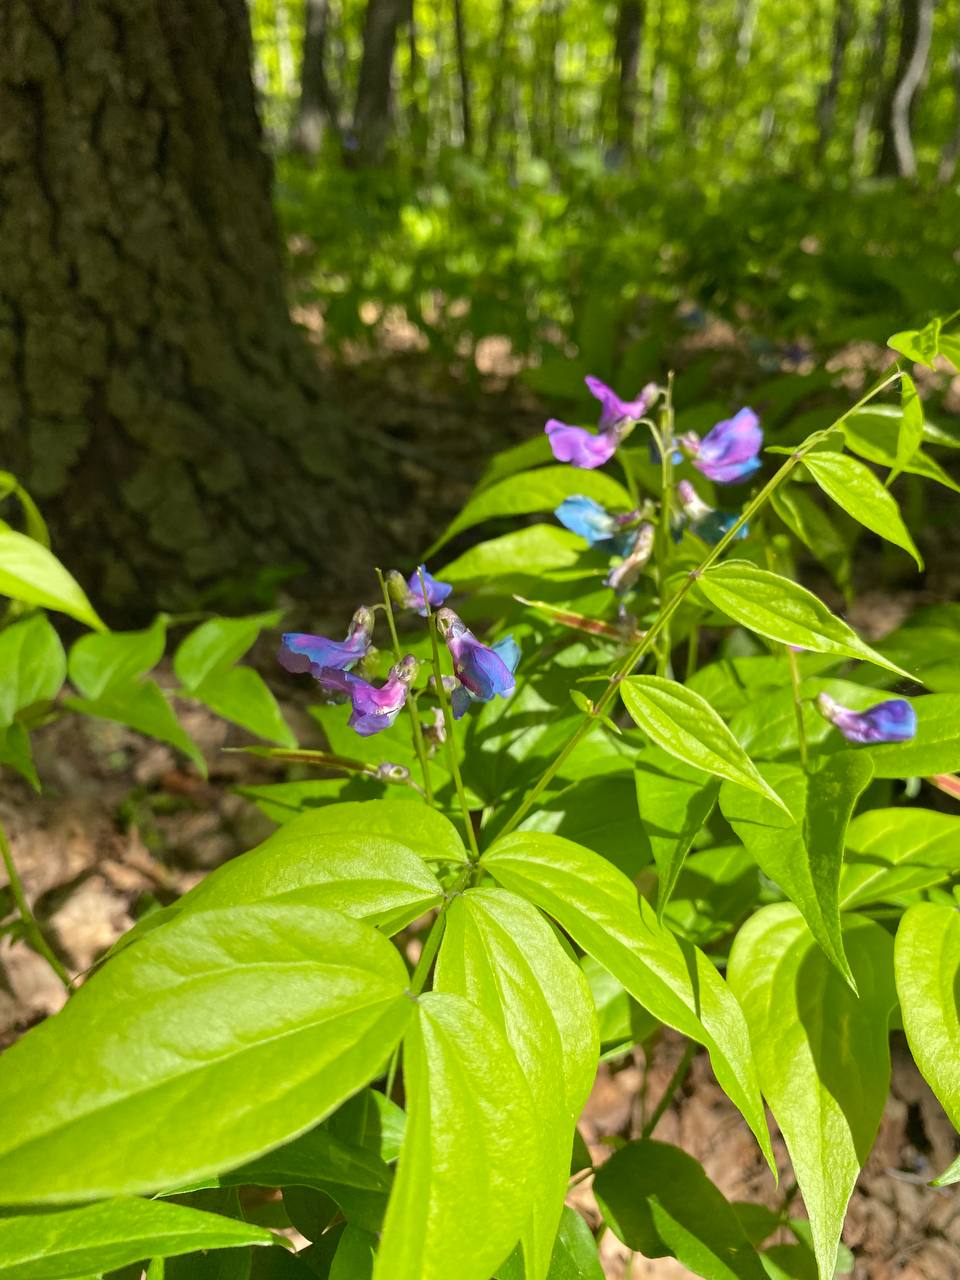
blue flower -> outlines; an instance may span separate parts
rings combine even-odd
[[[331,640],[325,637],[302,633],[287,633],[283,635],[278,660],[285,669],[293,673],[303,673],[311,670],[313,666],[341,670],[347,670],[366,656],[370,649],[374,623],[374,615],[371,609],[361,605],[354,614],[345,640],[341,642]]]
[[[512,636],[505,637],[493,646],[488,646],[479,641],[452,610],[445,608],[437,613],[437,625],[452,657],[454,672],[461,686],[452,693],[451,702],[455,718],[460,719],[472,701],[489,702],[497,695],[509,696],[515,689],[514,673],[519,662],[520,650]]]
[[[619,531],[618,518],[592,499],[581,495],[575,495],[564,500],[553,513],[564,527],[585,539],[589,546],[613,539]]]
[[[884,701],[863,712],[857,712],[841,705],[826,693],[821,693],[816,700],[817,709],[836,726],[848,741],[860,744],[893,743],[908,741],[915,737],[917,726],[915,709],[909,701],[901,698]]]
[[[709,545],[716,545],[740,518],[738,513],[713,509],[700,498],[690,481],[681,481],[677,486],[677,497],[685,518],[693,532]],[[735,536],[735,541],[747,537],[748,525],[743,525]]]
[[[400,573],[393,569],[387,576],[387,580],[390,596],[399,607],[414,609],[423,617],[427,616],[427,603],[432,610],[442,604],[453,591],[452,585],[438,581],[427,571],[425,565],[420,565],[417,570],[405,581]],[[420,579],[421,571],[426,587],[426,603],[424,597],[424,591]]]
[[[728,484],[741,482],[761,467],[758,455],[764,439],[757,415],[750,408],[743,408],[731,419],[718,422],[701,441],[693,432],[685,435],[682,441],[694,456],[694,466],[715,483]]]
[[[353,709],[347,724],[362,736],[371,736],[391,726],[395,721],[406,700],[408,689],[416,674],[418,662],[412,655],[407,655],[391,669],[384,685],[378,688],[362,678],[336,668],[313,665],[310,672],[325,691],[349,698]]]

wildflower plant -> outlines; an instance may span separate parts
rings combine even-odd
[[[926,449],[960,442],[924,416],[908,368],[939,355],[940,323],[890,339],[901,356],[837,421],[797,440],[788,427],[770,440],[754,410],[741,408],[701,436],[676,415],[671,377],[626,401],[594,379],[599,429],[550,421],[540,442],[501,454],[419,568],[376,574],[343,639],[291,633],[280,642],[282,677],[314,689],[321,746],[284,743],[255,750],[302,775],[249,791],[279,826],[263,844],[215,871],[179,901],[137,923],[55,1017],[25,1035],[0,1062],[0,1277],[91,1276],[192,1252],[228,1274],[250,1275],[249,1248],[279,1239],[245,1218],[235,1188],[270,1187],[309,1245],[284,1260],[283,1274],[404,1280],[598,1280],[601,1229],[647,1256],[672,1256],[707,1280],[814,1274],[827,1280],[850,1259],[840,1242],[846,1206],[879,1125],[890,1082],[890,1029],[902,1026],[915,1061],[954,1124],[959,1124],[960,817],[944,809],[960,791],[960,695],[942,650],[960,635],[956,606],[929,607],[873,647],[793,573],[799,551],[822,559],[843,602],[857,533],[865,528],[922,563],[892,488],[906,474],[958,488]],[[766,1206],[730,1204],[693,1157],[657,1137],[657,1124],[701,1050],[770,1169]],[[589,1150],[575,1129],[601,1061],[651,1049],[665,1027],[687,1042],[679,1067],[660,1098],[640,1100],[637,1126]],[[239,687],[236,644],[187,641],[197,692]],[[70,676],[95,704],[98,667],[77,648],[117,640],[73,599],[72,614],[95,630],[71,651]],[[570,1185],[591,1178],[601,1228],[563,1204]],[[7,760],[30,723],[29,707],[9,698]],[[52,587],[9,586],[24,605],[62,608]],[[945,1187],[960,1178],[960,1162],[912,1171]],[[468,545],[482,524],[542,516]],[[767,1107],[784,1140],[790,1167],[774,1158]],[[38,612],[0,632],[0,646],[20,627],[50,625]],[[898,404],[874,404],[899,386]]]

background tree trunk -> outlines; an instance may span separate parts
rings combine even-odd
[[[363,46],[354,119],[354,132],[357,158],[363,163],[376,164],[382,159],[390,131],[393,64],[399,25],[409,11],[409,0],[368,0],[364,23]]]
[[[847,49],[854,32],[856,18],[853,0],[836,0],[831,47],[831,56],[829,76],[822,86],[817,100],[816,115],[818,133],[815,148],[815,160],[820,163],[832,136],[840,87],[842,81]]]
[[[954,107],[955,115],[953,132],[943,148],[938,169],[938,181],[944,185],[952,181],[960,158],[960,42],[952,52],[951,57],[954,85]]]
[[[339,138],[340,134],[338,106],[326,73],[326,50],[329,21],[329,0],[305,0],[305,26],[301,68],[301,88],[296,117],[291,135],[291,146],[307,155],[315,155],[319,152],[325,126],[329,125]]]
[[[621,0],[618,12],[615,51],[618,73],[616,116],[616,139],[618,148],[626,155],[632,154],[635,143],[638,91],[638,74],[641,40],[644,21],[644,0]]]
[[[243,0],[91,0],[72,6],[53,0],[8,0],[0,9],[0,167],[4,174],[4,199],[0,204],[0,451],[50,515],[57,548],[99,605],[114,606],[113,618],[196,601],[206,588],[231,580],[240,598],[262,565],[327,563],[344,542],[330,481],[344,504],[336,441],[315,362],[290,321],[282,285],[281,258],[251,81],[248,16]]]
[[[901,0],[901,22],[897,66],[889,89],[882,120],[883,134],[877,169],[878,176],[898,174],[908,177],[916,176],[916,162],[912,138],[912,119],[917,93],[926,69],[932,35],[934,0]]]
[[[469,154],[473,148],[472,95],[468,67],[465,26],[462,0],[453,0],[453,12],[457,66],[460,94],[460,114],[463,148]]]

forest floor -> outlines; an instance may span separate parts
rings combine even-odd
[[[266,760],[222,751],[247,739],[194,704],[179,704],[182,721],[211,764],[206,782],[168,748],[107,722],[67,716],[35,734],[36,763],[45,791],[39,797],[8,771],[0,779],[0,816],[38,916],[71,972],[83,973],[151,901],[170,902],[219,864],[258,843],[274,828],[235,788],[282,777]],[[422,362],[402,356],[378,365],[376,375],[361,363],[337,376],[373,444],[382,451],[384,492],[376,500],[378,534],[402,567],[459,506],[491,452],[542,430],[543,412],[535,397],[512,381],[508,353],[491,353],[481,396],[452,395],[449,378],[427,375]],[[896,1035],[894,1039],[893,1083],[878,1141],[859,1181],[848,1216],[844,1239],[856,1256],[855,1280],[960,1280],[960,1199],[955,1189],[931,1190],[925,1181],[954,1158],[954,1132]],[[775,1206],[790,1180],[784,1146],[777,1135],[774,1147],[783,1176],[779,1193],[741,1119],[715,1082],[702,1052],[654,1136],[678,1143],[697,1158],[727,1197]],[[679,1039],[668,1033],[650,1048],[602,1066],[580,1128],[597,1162],[610,1152],[598,1135],[638,1136],[642,1124],[637,1095],[656,1100],[682,1053]],[[0,940],[0,1048],[62,1005],[65,994],[45,962],[6,936]],[[956,560],[937,577],[936,591],[872,591],[861,596],[852,620],[871,639],[890,629],[914,603],[956,596]],[[607,1275],[615,1280],[644,1277],[678,1280],[691,1274],[671,1260],[630,1259],[609,1232],[601,1245]],[[281,691],[281,707],[298,736],[309,742],[314,735],[302,701],[288,687]],[[598,1222],[588,1182],[574,1188],[570,1201]],[[345,601],[317,599],[312,621],[341,614]],[[267,671],[270,654],[255,653]]]

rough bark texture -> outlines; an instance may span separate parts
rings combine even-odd
[[[358,85],[354,124],[356,150],[352,154],[363,163],[376,164],[382,157],[390,132],[392,72],[399,24],[409,9],[409,0],[368,0],[364,23],[363,50]]]
[[[330,504],[337,459],[314,361],[290,322],[283,293],[280,251],[251,83],[248,23],[244,0],[5,0],[0,15],[0,450],[52,518],[56,547],[98,603],[118,617],[195,599],[214,583],[232,580],[241,592],[259,566],[318,561],[340,541]]]
[[[340,131],[337,103],[326,72],[326,49],[329,20],[329,0],[305,0],[305,27],[301,69],[301,91],[291,137],[293,147],[306,155],[315,155],[319,152],[325,127],[330,126],[339,137]]]
[[[917,94],[926,69],[932,35],[934,0],[901,0],[901,25],[897,65],[889,90],[882,117],[883,131],[881,148],[877,166],[878,175],[916,176],[916,162],[912,139],[912,120]]]

